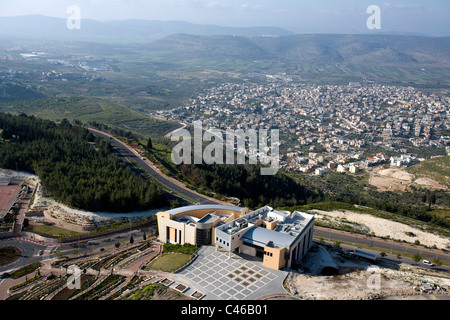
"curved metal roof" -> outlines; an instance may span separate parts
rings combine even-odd
[[[288,234],[283,233],[256,226],[248,230],[241,238],[242,241],[258,246],[263,247],[271,240],[275,245],[282,246],[290,246],[295,239],[295,237]]]
[[[240,207],[224,205],[204,204],[206,205],[193,205],[180,207],[165,211],[171,215],[174,215],[186,212],[197,210],[211,209],[212,210],[226,210],[239,212],[243,209]]]

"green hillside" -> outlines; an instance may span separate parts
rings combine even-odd
[[[8,102],[23,99],[31,99],[42,98],[46,97],[43,94],[26,87],[17,84],[5,83],[0,83],[0,103],[4,102]]]
[[[433,179],[449,187],[450,187],[450,156],[445,156],[443,157],[439,157],[427,160],[420,163],[412,166],[406,169],[406,171],[418,177],[429,178]]]
[[[152,51],[166,51],[171,55],[177,55],[182,53],[185,59],[191,59],[193,54],[197,57],[224,57],[228,58],[237,57],[245,57],[249,59],[279,59],[302,62],[313,62],[325,64],[330,63],[345,63],[379,65],[399,64],[404,65],[413,64],[450,66],[450,37],[433,38],[413,36],[349,35],[298,35],[279,37],[249,37],[227,36],[200,36],[184,34],[176,34],[152,43],[147,47]]]
[[[144,47],[147,54],[151,54],[154,59],[176,63],[183,67],[190,66],[197,61],[197,66],[204,66],[205,61],[215,60],[215,70],[247,73],[256,72],[284,72],[301,76],[305,80],[312,79],[316,82],[335,82],[343,83],[368,79],[386,83],[432,85],[450,85],[450,37],[433,38],[414,36],[358,35],[296,35],[277,37],[244,37],[215,35],[217,36],[200,36],[184,34],[177,34],[156,41]]]
[[[177,125],[171,122],[158,120],[148,117],[140,113],[121,106],[104,101],[78,97],[72,97],[70,98],[55,98],[15,101],[15,102],[0,104],[0,111],[11,113],[24,113],[50,120],[61,120],[65,118],[70,121],[77,119],[85,123],[92,121],[106,124],[109,126],[116,127],[135,132],[145,135],[159,137],[169,130]]]

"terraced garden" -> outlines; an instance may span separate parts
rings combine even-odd
[[[158,264],[167,265],[163,269],[175,270],[189,262],[196,247],[166,247],[166,253],[157,259],[152,259],[160,253],[159,245],[151,240],[136,243],[127,247],[113,248],[108,251],[103,250],[81,256],[77,251],[67,256],[57,256],[53,262],[30,264],[11,273],[11,279],[20,279],[10,290],[8,300],[115,300],[122,299],[126,296],[135,298],[141,296],[146,299],[163,299],[167,296],[171,299],[183,299],[188,298],[178,291],[169,288],[162,283],[157,283],[160,278],[155,270],[158,270]],[[80,288],[68,288],[68,280],[71,275],[68,269],[76,265],[81,271]],[[157,264],[149,264],[151,272],[146,272],[143,268],[150,260]],[[140,264],[135,264],[136,260]]]

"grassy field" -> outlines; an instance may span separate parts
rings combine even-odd
[[[176,253],[170,253],[168,254],[164,254],[156,259],[146,266],[145,270],[160,270],[166,272],[173,272],[177,270],[188,263],[191,259],[191,255]]]
[[[169,176],[174,177],[182,181],[186,182],[186,178],[182,176],[178,168],[173,162],[171,157],[172,149],[166,145],[154,143],[152,149],[147,149],[147,151],[144,155],[153,163],[161,165],[160,170],[165,174]],[[144,146],[146,143],[145,141],[140,141]]]
[[[38,226],[34,226],[33,231],[35,233],[45,237],[58,238],[58,239],[68,237],[74,237],[78,235],[79,233],[65,229],[56,226],[48,225],[36,225]]]
[[[141,113],[127,108],[120,105],[96,99],[74,97],[76,98],[56,98],[29,100],[0,104],[0,111],[2,112],[31,114],[44,119],[57,121],[65,118],[71,121],[77,119],[85,123],[92,121],[103,123],[109,126],[116,127],[134,132],[139,132],[140,135],[159,137],[165,133],[169,129],[176,127],[176,123],[167,121],[157,120]]]
[[[449,218],[450,216],[450,209],[435,209],[431,211],[430,210],[430,214],[434,215],[438,217],[445,218]]]

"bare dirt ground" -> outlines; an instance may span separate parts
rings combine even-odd
[[[304,260],[298,272],[292,272],[287,279],[286,285],[289,291],[297,298],[309,300],[342,300],[377,299],[398,296],[415,296],[419,297],[432,294],[447,298],[450,284],[450,279],[420,268],[400,265],[397,270],[380,265],[373,265],[368,262],[343,256],[339,250],[321,245],[315,244]],[[332,275],[322,275],[324,266],[332,266],[337,272]],[[433,285],[433,290],[423,291],[426,285]]]
[[[434,189],[441,189],[448,190],[448,188],[434,180],[429,178],[418,178],[411,174],[407,172],[402,168],[394,167],[386,169],[380,167],[371,171],[371,176],[368,182],[379,190],[377,191],[405,191],[411,184],[415,184],[425,188]]]
[[[25,172],[19,171],[15,171],[7,169],[0,168],[0,177],[9,178],[13,178],[13,180],[26,180],[37,181],[37,177],[35,175]]]
[[[356,225],[359,229],[363,229],[368,233],[372,233],[376,236],[383,237],[389,237],[390,239],[401,240],[411,243],[413,243],[417,240],[419,240],[421,244],[432,247],[434,244],[438,248],[447,250],[450,245],[450,239],[431,233],[425,232],[419,229],[397,222],[376,217],[369,214],[365,214],[346,210],[324,211],[320,210],[311,210],[311,212],[315,214],[315,218],[319,220],[323,219],[327,219],[327,222],[332,221],[339,223],[344,223]],[[414,237],[410,235],[414,233]]]

